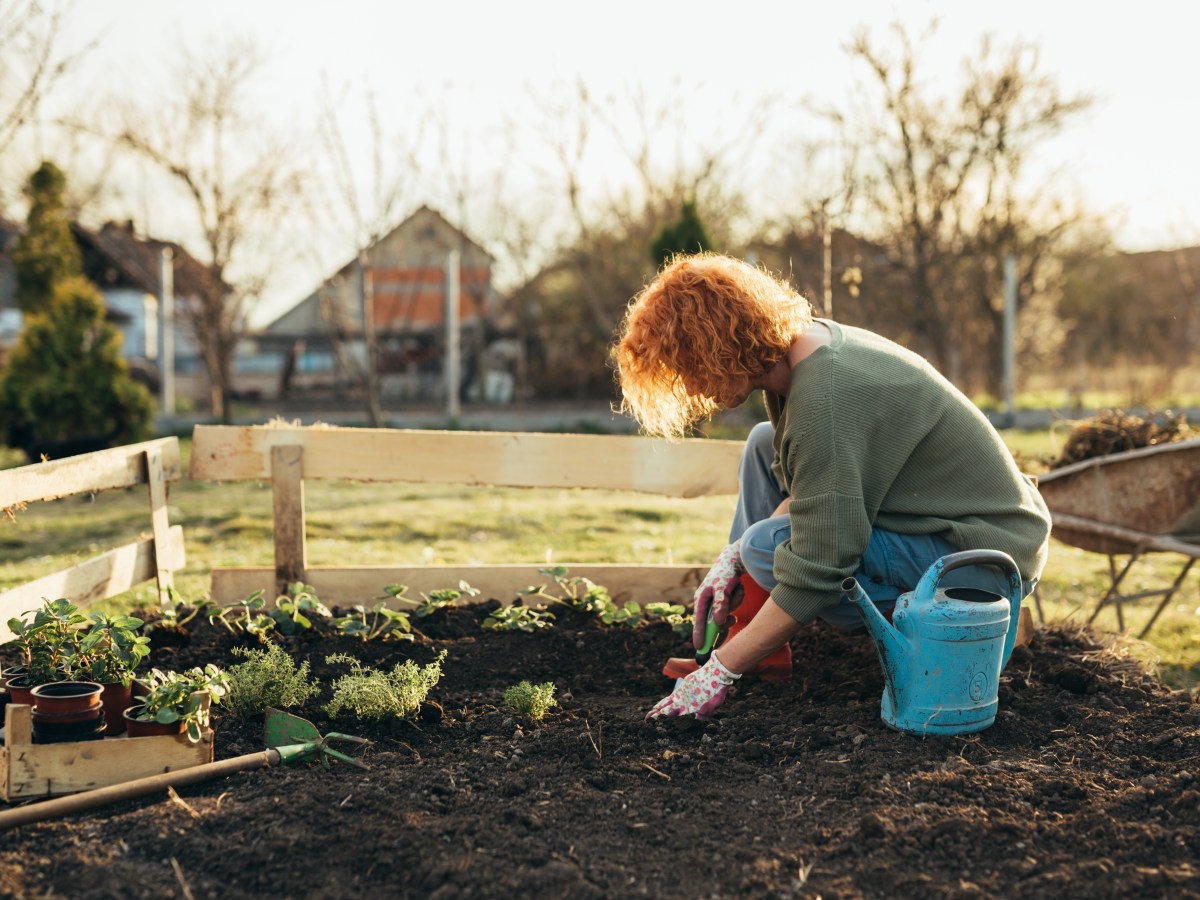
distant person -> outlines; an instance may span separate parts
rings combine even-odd
[[[624,405],[647,433],[676,438],[719,409],[737,407],[761,388],[769,420],[751,430],[739,467],[739,493],[729,540],[695,594],[694,642],[699,650],[708,616],[723,627],[739,589],[770,592],[752,621],[649,712],[648,717],[691,714],[707,719],[723,700],[730,685],[788,642],[801,625],[818,617],[843,630],[860,625],[858,610],[842,596],[841,581],[852,575],[887,615],[900,594],[912,590],[933,561],[959,550],[986,549],[1006,552],[1019,567],[1026,597],[1033,589],[1047,560],[1050,515],[1032,480],[1021,473],[996,430],[972,403],[921,357],[871,331],[812,317],[810,304],[787,284],[742,261],[725,256],[704,254],[672,260],[629,305],[614,352]],[[1007,579],[991,568],[977,567],[947,572],[943,585],[970,584],[1008,596]]]

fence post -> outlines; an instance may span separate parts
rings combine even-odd
[[[277,596],[285,594],[289,583],[306,579],[307,561],[303,480],[303,448],[297,444],[271,447],[271,468],[273,495],[274,527],[275,579]]]

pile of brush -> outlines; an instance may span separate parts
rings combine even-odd
[[[1095,416],[1077,423],[1067,438],[1061,454],[1049,467],[1055,469],[1087,459],[1185,439],[1192,435],[1184,414],[1174,414],[1169,410],[1160,415],[1146,418],[1127,414],[1120,410],[1106,410]]]

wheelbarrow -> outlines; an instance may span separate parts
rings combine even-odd
[[[1038,487],[1051,513],[1054,537],[1073,547],[1108,555],[1110,586],[1094,608],[1088,621],[1092,623],[1106,606],[1115,606],[1119,629],[1125,630],[1123,603],[1148,597],[1163,598],[1137,637],[1144,638],[1181,586],[1200,554],[1200,438],[1163,444],[1089,459],[1037,476]],[[1136,562],[1148,552],[1175,552],[1185,557],[1180,571],[1168,587],[1125,594],[1119,588]],[[1122,566],[1117,563],[1118,556],[1129,556]]]

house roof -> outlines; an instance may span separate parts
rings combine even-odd
[[[460,250],[465,269],[482,266],[488,271],[495,258],[488,251],[447,220],[442,214],[426,205],[422,205],[394,228],[370,245],[365,251],[373,270],[382,275],[389,266],[395,275],[402,270],[414,280],[419,281],[443,265],[444,258],[442,250],[451,248]],[[330,285],[356,284],[359,262],[357,257],[350,260],[334,273],[323,279],[321,286],[261,329],[261,334],[280,336],[298,335],[322,332],[326,329],[321,312],[321,291],[329,292],[326,301],[341,306],[347,302],[341,288],[330,289]],[[351,327],[361,327],[361,311],[351,303],[349,308],[343,310]],[[436,256],[430,257],[430,244],[439,247]],[[490,286],[490,276],[484,276],[483,282]]]
[[[119,223],[107,222],[99,230],[93,231],[76,223],[72,223],[72,230],[81,251],[84,274],[102,290],[122,287],[135,288],[157,296],[161,293],[161,254],[164,247],[173,251],[174,289],[176,296],[185,297],[198,295],[210,275],[205,267],[178,244],[136,235],[132,222]]]

